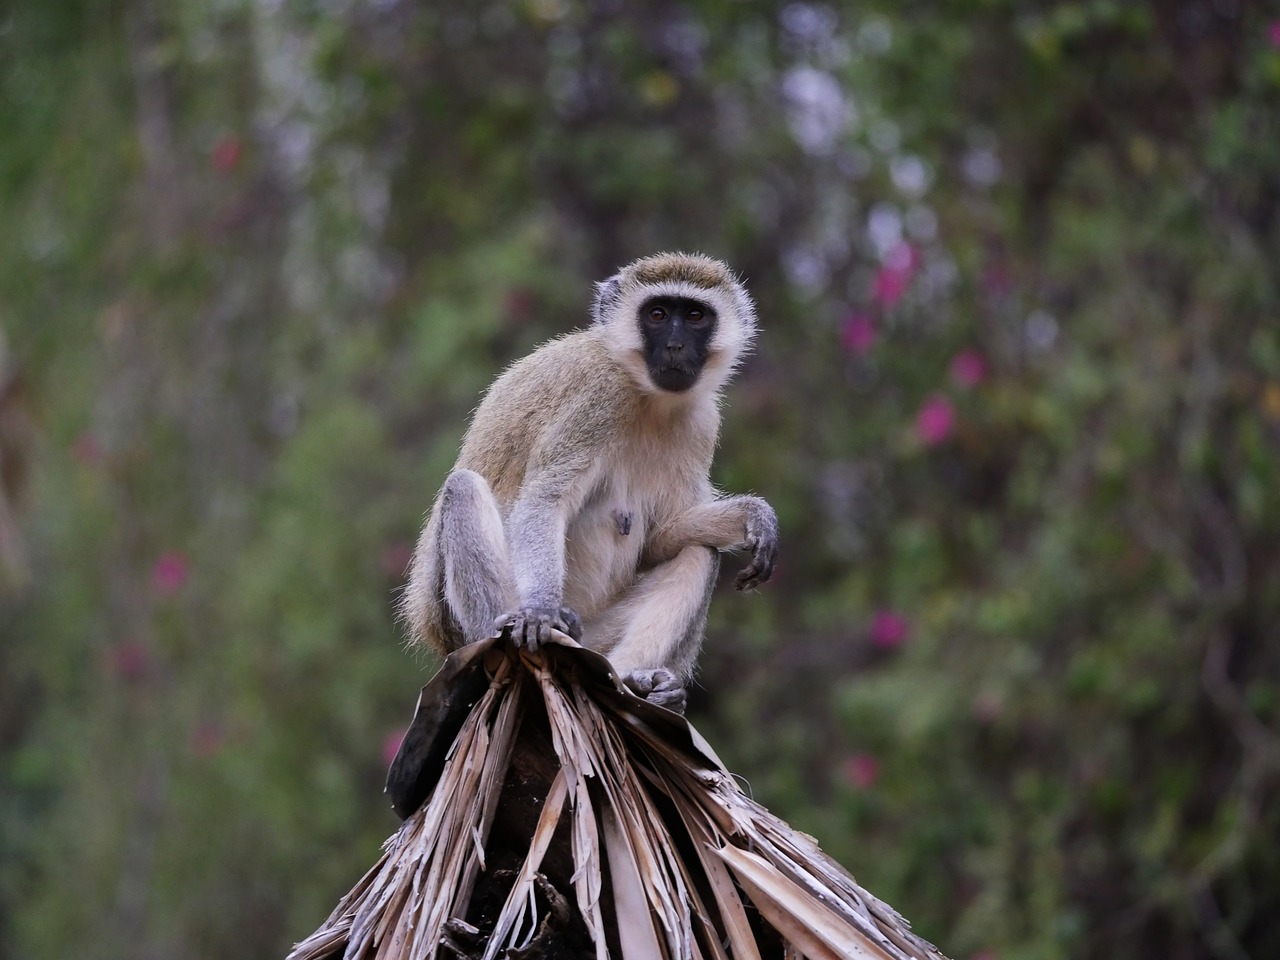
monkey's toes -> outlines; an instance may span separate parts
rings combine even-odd
[[[575,641],[580,640],[582,635],[581,621],[577,613],[568,607],[554,608],[529,607],[496,619],[495,627],[500,633],[509,629],[512,641],[517,648],[534,652],[541,643],[554,642],[555,634],[565,634]]]
[[[517,648],[524,649],[530,652],[536,651],[539,645],[541,631],[540,626],[537,622],[522,617],[517,619],[512,631],[512,638]]]
[[[687,703],[687,692],[685,684],[671,671],[664,668],[655,668],[634,671],[624,679],[625,685],[651,703],[680,714],[684,713]]]
[[[580,617],[572,608],[561,607],[558,628],[576,642],[580,642],[584,633]]]
[[[539,627],[536,617],[531,617],[527,611],[519,611],[498,617],[494,622],[495,628],[498,634],[508,633],[514,646],[518,649],[522,649],[531,652],[536,651],[539,643]]]

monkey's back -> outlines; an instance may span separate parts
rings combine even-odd
[[[528,469],[544,468],[561,461],[608,449],[620,424],[634,418],[635,390],[627,388],[627,374],[610,356],[594,330],[589,329],[572,332],[548,342],[510,366],[491,386],[474,413],[455,467],[473,470],[485,478],[499,503],[506,509],[517,498]]]

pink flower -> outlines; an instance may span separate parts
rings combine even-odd
[[[907,287],[919,264],[919,255],[915,248],[907,243],[900,243],[887,254],[882,265],[876,274],[872,292],[873,300],[886,308],[892,308],[905,294]]]
[[[185,554],[178,551],[167,551],[157,558],[152,568],[151,579],[153,588],[162,596],[169,596],[175,593],[185,585],[189,575],[189,564]]]
[[[844,347],[852,353],[859,356],[864,355],[872,348],[877,337],[877,332],[871,317],[863,313],[857,313],[849,316],[844,322],[841,333],[841,341]]]
[[[928,447],[936,446],[946,440],[953,431],[955,423],[955,411],[950,399],[942,394],[935,393],[928,398],[918,412],[915,421],[916,432],[923,444]]]
[[[405,727],[397,727],[388,732],[384,740],[382,748],[382,757],[384,766],[389,767],[395,759],[399,751],[407,731]]]
[[[894,247],[886,256],[884,262],[888,268],[910,276],[914,273],[920,262],[920,256],[918,250],[909,243],[901,242]]]
[[[91,433],[87,431],[78,436],[72,443],[71,452],[74,459],[83,466],[90,467],[99,465],[104,457],[104,453],[102,445],[98,438]]]
[[[991,725],[1000,720],[1004,712],[1004,701],[996,694],[988,691],[980,693],[973,699],[973,714],[978,723],[985,725]]]
[[[874,755],[864,752],[851,755],[845,761],[843,767],[844,776],[847,782],[857,789],[862,790],[867,790],[877,782],[880,772],[880,765],[878,760]]]
[[[239,164],[242,156],[243,144],[239,137],[232,135],[227,135],[220,138],[213,146],[210,153],[210,162],[215,171],[222,173],[228,173],[234,170]]]
[[[504,294],[504,310],[511,319],[517,322],[527,322],[533,319],[536,314],[538,305],[536,292],[528,286],[518,286],[510,289]]]
[[[901,646],[908,636],[908,624],[905,618],[892,610],[880,610],[875,613],[872,619],[869,633],[872,645],[880,649],[893,649]]]
[[[973,348],[968,348],[956,354],[950,365],[950,374],[952,379],[959,387],[972,388],[983,382],[987,376],[987,362],[982,353]]]
[[[212,721],[202,721],[196,728],[191,737],[191,746],[194,753],[200,758],[208,758],[220,753],[225,744],[226,740],[224,731],[220,724]]]
[[[380,564],[383,574],[393,580],[401,580],[405,575],[413,554],[413,547],[408,541],[396,540],[384,547],[381,553]]]
[[[997,300],[1002,299],[1008,295],[1012,289],[1012,279],[1007,269],[1001,263],[992,263],[983,271],[980,282],[984,293],[989,297]]]
[[[1274,48],[1280,49],[1280,20],[1274,20],[1268,25],[1267,34],[1269,41]]]
[[[872,294],[874,300],[886,308],[891,308],[899,302],[905,293],[909,278],[907,274],[884,266],[878,270],[875,279]]]
[[[146,645],[134,638],[122,642],[111,648],[108,653],[108,664],[111,671],[124,680],[135,681],[144,678],[149,670],[151,661],[150,652]]]

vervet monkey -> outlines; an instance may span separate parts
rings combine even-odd
[[[443,654],[508,627],[516,644],[532,650],[555,628],[605,655],[632,689],[660,704],[680,710],[700,646],[722,550],[749,550],[752,559],[736,578],[738,590],[751,589],[770,579],[776,558],[777,523],[774,511],[761,497],[719,494],[708,478],[720,426],[720,393],[755,338],[755,312],[750,296],[725,264],[705,256],[667,252],[638,260],[597,286],[591,326],[548,342],[506,370],[491,386],[475,413],[454,468],[444,483],[415,549],[401,610],[415,638]]]

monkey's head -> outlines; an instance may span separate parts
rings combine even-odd
[[[716,391],[724,384],[750,348],[756,329],[755,308],[743,285],[723,262],[698,254],[662,253],[635,261],[597,286],[593,315],[595,325],[602,330],[611,353],[626,368],[644,392],[683,393],[693,389]]]

